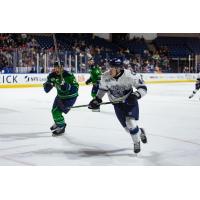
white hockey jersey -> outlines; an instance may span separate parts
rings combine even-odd
[[[103,74],[102,75],[99,88],[97,95],[101,100],[102,98],[106,92],[107,92],[109,99],[112,102],[123,102],[129,95],[131,93],[136,90],[140,93],[141,97],[142,97],[147,93],[147,89],[142,78],[140,74],[137,74],[133,73],[129,70],[124,70],[123,74],[117,79],[114,78],[110,76],[109,71],[107,71]]]

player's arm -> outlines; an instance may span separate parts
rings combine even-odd
[[[147,93],[147,88],[145,84],[144,85],[144,81],[141,76],[138,76],[138,79],[136,80],[135,87],[137,89],[136,94],[137,94],[137,98],[139,99],[146,95]]]
[[[47,93],[54,87],[53,76],[52,74],[49,74],[47,78],[47,80],[43,85],[44,91]]]
[[[92,101],[91,100],[88,106],[89,109],[94,109],[98,107],[102,102],[102,99],[104,95],[105,95],[108,90],[107,86],[103,79],[100,81],[100,85],[96,96]]]
[[[134,104],[137,100],[141,98],[147,94],[147,89],[146,85],[145,85],[143,80],[141,76],[137,76],[136,80],[134,77],[133,82],[133,87],[136,88],[136,91],[132,92],[127,98],[127,103],[132,104]]]

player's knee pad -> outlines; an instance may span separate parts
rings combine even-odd
[[[127,127],[129,130],[130,134],[134,134],[138,133],[139,129],[137,123],[137,122],[134,118],[128,117],[126,117],[126,123]]]
[[[128,129],[132,129],[136,127],[137,127],[137,122],[134,118],[130,117],[126,117],[126,124]]]
[[[133,129],[130,129],[130,134],[134,135],[137,134],[140,130],[138,126]]]

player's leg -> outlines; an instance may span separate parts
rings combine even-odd
[[[127,130],[126,127],[127,129],[126,124],[126,118],[125,113],[123,108],[123,104],[121,103],[117,103],[119,104],[114,104],[114,107],[115,113],[120,123],[125,129],[126,130]]]
[[[66,124],[62,115],[62,113],[63,113],[67,114],[70,110],[70,106],[71,108],[74,104],[77,98],[77,97],[69,99],[65,99],[63,100],[57,97],[55,100],[54,105],[52,111],[53,116],[55,123],[56,124],[52,126],[51,129],[52,130],[54,135],[60,135],[64,133],[65,131]],[[53,129],[54,128],[56,129]]]
[[[137,125],[137,123],[135,119],[131,117],[126,117],[126,122],[127,128],[130,134],[134,144],[134,151],[135,153],[139,153],[141,149],[140,146],[140,137],[139,139],[140,130]]]
[[[127,104],[129,105],[125,104],[126,116],[127,117],[126,122],[127,120],[129,125],[130,125],[132,124],[132,130],[135,126],[136,129],[135,132],[138,128],[139,130],[139,135],[142,142],[143,143],[147,143],[147,139],[146,137],[145,130],[143,128],[139,128],[138,124],[137,123],[138,119],[139,121],[139,106],[137,100],[133,105]],[[131,122],[133,120],[134,120],[133,125]],[[129,130],[131,127],[129,126]],[[130,121],[130,124],[129,122]]]
[[[140,141],[137,133],[139,132],[138,127],[136,130],[136,126],[132,123],[135,121],[127,120],[127,113],[126,111],[127,109],[125,104],[115,104],[114,107],[115,113],[122,126],[125,128],[126,132],[128,132],[130,134],[134,144],[134,151],[135,153],[139,153],[140,151]]]
[[[198,83],[196,84],[195,85],[195,89],[189,97],[190,98],[192,98],[197,92],[200,88],[200,84]]]
[[[50,129],[51,129],[53,133],[53,137],[55,135],[60,135],[64,133],[65,131],[66,124],[65,123],[64,118],[62,114],[63,110],[62,112],[62,106],[60,105],[61,103],[59,98],[57,96],[54,101],[53,107],[52,110],[52,116],[55,123]]]
[[[98,84],[94,84],[91,91],[91,95],[93,99],[96,97],[99,87],[99,85]],[[100,104],[96,109],[92,109],[93,112],[100,112]]]
[[[57,107],[56,107],[52,109],[52,113],[55,124],[53,126],[52,125],[50,129],[52,130],[53,136],[57,136],[63,134],[65,131],[66,124],[64,120],[64,117],[62,115],[62,111]]]
[[[130,105],[124,104],[126,112],[126,121],[127,129],[128,129],[134,143],[134,152],[136,153],[140,152],[140,138],[143,143],[147,143],[147,140],[144,129],[139,127],[137,123],[137,122],[139,119],[139,106],[137,101],[134,105]]]
[[[71,107],[75,104],[77,97],[72,98],[63,100],[62,101],[64,108],[63,107],[63,111],[66,115],[70,110],[70,106]]]

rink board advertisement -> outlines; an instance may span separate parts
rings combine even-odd
[[[185,82],[191,82],[195,81],[198,75],[199,74],[189,74],[183,73],[185,74],[177,73],[161,74],[155,74],[151,73],[153,74],[142,74],[142,76],[145,82],[148,83],[168,83]]]
[[[47,75],[45,74],[0,74],[0,87],[10,88],[21,87],[40,87],[42,83],[44,83],[46,81]]]
[[[30,87],[41,87],[44,82],[46,81],[48,74],[0,74],[0,88],[11,88]],[[171,73],[173,74],[142,74],[143,80],[147,83],[167,83],[186,82],[192,82],[196,79],[198,74],[175,74]],[[85,85],[85,81],[89,78],[90,74],[75,74],[76,78],[80,85]]]

